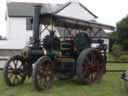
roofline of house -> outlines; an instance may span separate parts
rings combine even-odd
[[[0,51],[22,51],[22,49],[14,49],[4,48],[6,49],[2,48],[1,47]]]
[[[71,4],[71,2],[67,2],[64,7],[60,8],[55,12],[52,14],[56,14]],[[18,17],[16,18],[21,17],[23,18],[24,17],[33,17],[31,16],[30,16],[26,15],[28,16],[23,16],[13,15],[9,15],[9,17]]]
[[[96,18],[98,18],[98,16],[97,16],[93,13],[87,8],[83,5],[84,4],[79,3],[80,6],[86,10],[92,15]],[[55,14],[59,13],[61,11],[70,5],[72,2],[68,2],[64,7],[56,11]]]
[[[67,7],[72,3],[70,2],[66,3],[68,4],[64,4],[66,5],[62,8],[56,11],[55,14],[59,13],[61,11]]]
[[[8,39],[6,38],[4,39],[0,39],[0,41],[3,41]]]
[[[91,11],[83,5],[84,4],[79,3],[80,6],[86,10],[92,15],[96,18],[98,18],[98,16],[97,16],[93,13],[91,12],[93,11]],[[59,13],[59,12],[69,6],[72,2],[68,2],[65,6],[57,11],[56,12],[55,14]]]
[[[97,16],[93,13],[87,8],[83,5],[84,4],[79,3],[81,7],[82,7],[86,10],[96,18],[98,18],[98,16]]]
[[[56,14],[58,13],[67,7],[71,4],[73,3],[69,1],[69,3],[68,1],[66,5],[65,3],[65,6],[59,9],[55,12],[53,13]],[[79,2],[79,5],[87,11],[96,18],[98,18],[98,16],[97,16],[93,13],[87,8],[82,4]],[[13,16],[9,15],[9,17],[33,17],[31,16],[23,16],[11,15]]]
[[[7,16],[10,17],[21,18],[34,17],[32,16],[22,16],[12,15]]]

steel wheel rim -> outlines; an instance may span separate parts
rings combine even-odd
[[[103,61],[102,63],[102,56],[98,54],[100,53],[96,51],[92,51],[88,54],[87,55],[85,59],[83,64],[82,65],[82,71],[84,75],[83,74],[84,82],[86,82],[88,84],[92,84],[100,80],[103,74],[102,65]]]
[[[39,65],[37,69],[37,74],[38,72],[37,77],[38,80],[37,80],[39,87],[40,85],[40,89],[49,89],[49,88],[51,84],[50,83],[52,79],[53,75],[52,72],[53,74],[51,66],[51,61],[50,63],[47,59],[46,61],[44,61],[40,64]]]
[[[12,59],[14,60],[10,60],[10,63],[9,61],[8,65],[6,69],[7,77],[9,81],[9,83],[13,86],[21,84],[24,80],[25,76],[24,75],[24,69],[23,62],[19,59]]]

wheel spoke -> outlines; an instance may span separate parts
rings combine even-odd
[[[15,76],[16,80],[16,83],[19,83],[19,80],[17,75]]]
[[[9,70],[13,70],[12,66],[9,64],[8,69]]]
[[[16,84],[15,74],[13,77],[13,82],[12,80],[13,84]]]
[[[13,73],[13,69],[8,69],[7,72],[9,73]]]
[[[18,60],[16,60],[15,64],[18,65]]]
[[[9,74],[8,78],[11,79],[13,76],[13,74]]]
[[[23,73],[19,73],[18,76],[20,76],[22,79],[24,76],[24,74]]]
[[[19,69],[22,69],[23,67],[22,63],[21,65],[20,63]]]
[[[15,62],[15,60],[13,60],[13,63],[16,70],[16,66],[17,66]]]

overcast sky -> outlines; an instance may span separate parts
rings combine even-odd
[[[126,16],[128,13],[128,0],[78,0],[86,7],[96,15],[98,16],[98,17],[97,21],[102,23],[107,24],[114,26],[116,25],[116,23]],[[6,6],[6,0],[0,0],[0,35],[4,35],[5,37],[6,33],[6,24],[5,20]],[[23,3],[23,1],[27,2],[25,1],[30,2],[39,2],[41,1],[45,3],[47,2],[48,3],[63,3],[69,0],[12,0],[14,1],[18,1],[16,2],[22,1]]]

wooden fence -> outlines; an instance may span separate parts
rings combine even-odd
[[[107,61],[107,64],[111,64],[110,63],[116,66],[116,65],[121,64],[122,64],[122,67],[125,63],[126,64],[128,65],[128,60],[127,62],[125,61]],[[2,70],[4,66],[4,65],[8,59],[10,57],[0,57],[0,69]],[[110,70],[106,70],[106,72],[124,72],[128,69],[112,69]]]
[[[124,65],[128,65],[128,61],[107,61],[107,64],[112,64],[116,66],[116,65],[121,64],[123,66]],[[106,70],[106,72],[125,72],[127,70],[128,70],[128,69],[110,69],[112,70]]]

